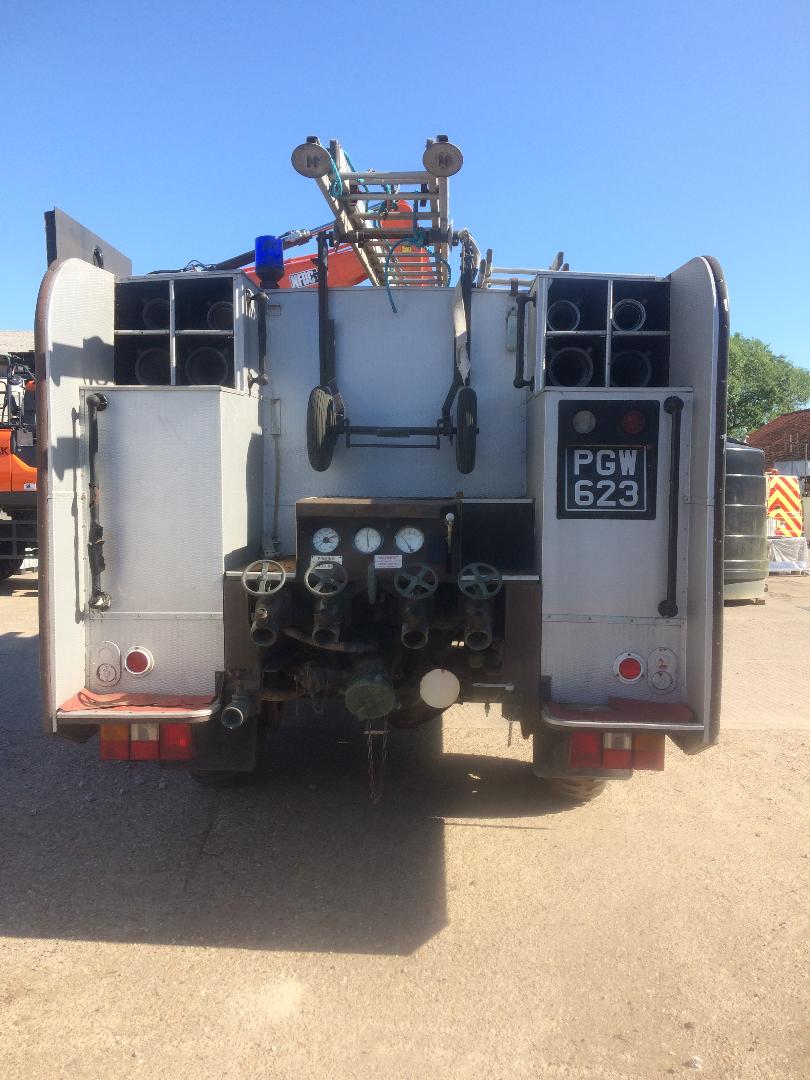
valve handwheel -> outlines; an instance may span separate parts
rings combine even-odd
[[[396,572],[394,579],[394,587],[399,595],[410,600],[420,600],[431,596],[437,589],[439,584],[438,577],[434,569],[425,563],[413,563],[405,566]]]
[[[342,564],[325,559],[311,565],[304,575],[304,584],[308,591],[319,598],[329,598],[342,592],[348,584],[348,573]]]
[[[461,569],[458,578],[458,585],[461,592],[470,599],[481,600],[491,599],[500,591],[503,581],[501,573],[492,565],[478,562],[468,564]]]
[[[262,559],[252,562],[243,570],[241,578],[242,587],[250,596],[269,596],[280,591],[286,583],[287,573],[282,564],[275,560]]]

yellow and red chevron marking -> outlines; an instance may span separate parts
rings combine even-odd
[[[767,478],[768,491],[767,506],[767,516],[775,521],[776,526],[775,535],[800,537],[802,533],[803,515],[798,477],[769,474]]]

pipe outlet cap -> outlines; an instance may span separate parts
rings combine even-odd
[[[420,695],[422,699],[429,707],[443,710],[449,707],[457,701],[460,693],[460,681],[452,671],[446,669],[436,668],[426,673],[420,681]]]

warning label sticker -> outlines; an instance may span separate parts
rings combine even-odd
[[[317,564],[326,566],[330,566],[334,564],[342,564],[343,560],[343,555],[329,554],[331,555],[313,555],[311,558],[310,567]]]
[[[379,554],[374,556],[374,565],[376,569],[398,569],[402,568],[402,554]]]

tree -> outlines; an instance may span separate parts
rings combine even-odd
[[[734,333],[730,340],[729,357],[728,406],[728,434],[737,438],[741,438],[778,416],[799,409],[810,401],[810,371],[795,367],[784,356],[775,354],[769,346],[759,339],[743,337],[740,333]]]

